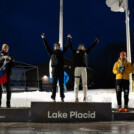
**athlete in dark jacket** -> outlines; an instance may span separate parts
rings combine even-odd
[[[96,39],[92,46],[91,46],[87,49],[84,48],[83,44],[79,44],[78,49],[76,50],[73,48],[72,43],[73,42],[69,43],[71,44],[69,45],[71,50],[73,54],[74,60],[75,71],[74,74],[75,80],[74,84],[75,98],[75,102],[78,102],[79,101],[78,96],[78,92],[79,88],[80,76],[82,79],[83,90],[84,94],[83,101],[86,102],[87,96],[87,71],[86,67],[88,66],[87,55],[98,43],[99,41],[100,40]]]
[[[8,50],[9,52],[9,46],[7,44],[3,44],[2,49],[0,53],[0,67],[1,69],[4,64],[6,65],[6,69],[7,81],[5,84],[7,92],[7,100],[6,104],[8,108],[12,107],[10,106],[11,94],[10,78],[11,73],[11,69],[13,65],[13,57],[9,54]],[[2,92],[2,88],[0,84],[0,107],[1,105]]]
[[[74,66],[77,67],[87,67],[88,66],[87,55],[98,43],[99,41],[97,38],[94,43],[91,45],[93,46],[91,46],[87,49],[85,49],[83,44],[79,44],[78,49],[76,50],[73,48],[72,43],[72,41],[69,46],[70,46],[71,52],[72,50],[74,61],[73,59],[74,63]]]
[[[70,42],[70,38],[68,36],[68,39],[66,45],[63,49],[64,50],[60,50],[60,43],[56,43],[54,44],[55,46],[54,51],[52,50],[48,44],[44,34],[41,35],[41,36],[43,40],[43,42],[47,51],[51,58],[52,75],[52,77],[53,89],[51,97],[55,102],[56,93],[57,85],[57,81],[59,78],[60,92],[61,101],[64,101],[64,96],[65,98],[64,91],[63,83],[64,81],[64,72],[63,68],[64,64],[63,56],[66,51],[68,47]]]

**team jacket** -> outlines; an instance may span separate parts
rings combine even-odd
[[[43,42],[46,49],[51,58],[51,67],[63,67],[64,65],[64,63],[63,56],[66,51],[68,47],[70,42],[70,38],[68,38],[66,45],[63,49],[64,50],[55,50],[53,51],[48,44],[45,38],[43,38]]]
[[[71,50],[73,54],[74,64],[75,67],[87,67],[88,66],[87,55],[93,48],[97,45],[98,41],[96,41],[91,45],[93,46],[91,46],[86,50],[75,50],[72,45],[72,43],[71,41],[69,45]]]
[[[116,79],[120,79],[129,80],[129,74],[134,72],[134,68],[131,64],[131,63],[126,60],[124,60],[124,61],[119,58],[115,64],[114,65],[113,69],[113,73],[116,74]],[[122,75],[120,71],[119,72],[119,67],[121,67],[122,65],[125,69],[123,73]]]
[[[10,54],[3,51],[0,51],[0,68],[3,64],[5,59],[5,56],[9,58],[6,59],[10,62],[6,65],[6,68],[7,80],[10,80],[11,70],[11,69],[13,66],[14,59],[13,58]]]

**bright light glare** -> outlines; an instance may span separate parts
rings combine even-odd
[[[44,80],[47,80],[48,78],[47,74],[46,76],[45,74],[43,77]]]

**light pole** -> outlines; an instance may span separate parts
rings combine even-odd
[[[128,8],[128,0],[124,0],[125,8],[126,22],[126,35],[127,49],[127,59],[131,64],[131,49],[130,36],[130,31],[129,20],[129,16],[130,12]],[[132,74],[130,74],[129,78],[130,76],[130,90],[132,93]]]
[[[59,24],[59,42],[61,46],[61,49],[63,49],[63,0],[60,0],[60,11]]]
[[[108,5],[110,7],[112,11],[119,12],[124,12],[125,10],[126,21],[125,19],[126,27],[126,42],[127,46],[126,44],[127,52],[127,59],[131,64],[131,48],[130,37],[130,33],[129,18],[129,14],[130,14],[128,6],[128,0],[106,0],[107,7]],[[132,74],[131,73],[129,77],[130,77],[129,83],[130,81],[130,90],[132,93]]]

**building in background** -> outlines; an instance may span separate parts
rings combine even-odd
[[[35,80],[36,82],[38,78],[39,82],[38,85],[41,90],[50,91],[51,91],[52,84],[49,79],[49,60],[41,64],[40,65],[36,68],[31,69],[25,72],[26,78],[26,79],[28,86],[37,86],[37,83],[34,83]],[[69,58],[64,58],[64,70],[69,76],[69,80],[66,85],[67,86],[67,90],[72,90],[74,86],[74,68],[72,60],[68,59]],[[88,88],[94,88],[95,84],[95,71],[93,69],[89,68],[87,68],[88,78]],[[38,67],[38,72],[37,74],[37,69]],[[32,81],[34,82],[31,82]]]

